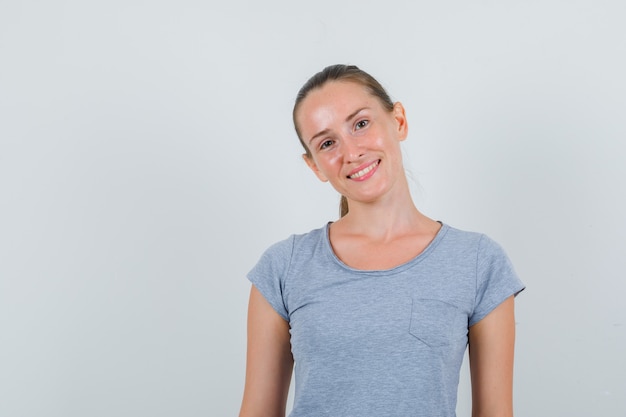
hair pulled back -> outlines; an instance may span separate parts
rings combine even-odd
[[[353,82],[362,86],[371,94],[379,100],[384,109],[390,112],[393,110],[394,104],[386,91],[376,79],[366,72],[353,65],[336,64],[328,66],[321,71],[312,76],[301,88],[297,94],[292,114],[293,121],[296,132],[301,144],[305,150],[306,156],[310,158],[312,156],[301,135],[296,118],[297,112],[301,104],[311,91],[321,88],[328,82],[339,81]],[[340,213],[341,217],[345,216],[348,212],[348,203],[345,197],[341,195],[340,208]]]

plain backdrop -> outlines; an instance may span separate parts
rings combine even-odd
[[[291,124],[291,107],[297,91],[310,75],[333,63],[354,63],[374,75],[407,110],[411,134],[403,146],[415,202],[424,213],[458,228],[486,233],[504,246],[528,288],[517,300],[515,403],[516,417],[622,417],[626,415],[626,279],[626,5],[620,0],[440,1],[157,1],[0,0],[0,417],[235,416],[238,411],[244,383],[246,313],[249,284],[244,276],[269,244],[336,219],[338,196],[308,171]],[[459,391],[458,416],[470,416],[469,378],[465,366]]]

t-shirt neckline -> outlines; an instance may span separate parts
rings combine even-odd
[[[441,227],[435,236],[427,246],[421,252],[411,259],[404,263],[388,269],[372,270],[366,270],[354,268],[344,263],[335,253],[330,242],[329,229],[331,222],[330,220],[323,229],[323,237],[322,235],[324,249],[328,256],[338,265],[343,269],[356,273],[362,274],[381,275],[395,274],[403,271],[420,262],[428,256],[438,245],[449,229],[448,225],[440,221]]]

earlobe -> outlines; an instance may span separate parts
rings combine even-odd
[[[311,157],[306,154],[303,154],[302,156],[304,160],[310,169],[313,171],[320,181],[324,182],[328,182],[328,180],[319,170],[317,166]]]
[[[395,102],[393,110],[394,117],[398,125],[399,140],[401,141],[405,140],[408,135],[408,124],[406,116],[404,106],[399,102]]]

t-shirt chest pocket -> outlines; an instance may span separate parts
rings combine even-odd
[[[432,348],[445,346],[462,342],[467,343],[467,316],[456,307],[443,301],[430,299],[412,299],[410,326],[409,333],[426,345]]]

